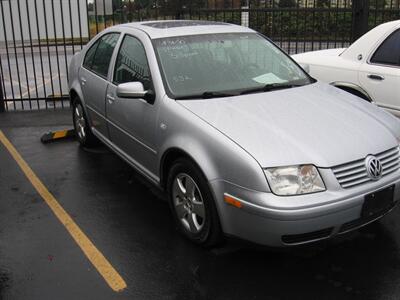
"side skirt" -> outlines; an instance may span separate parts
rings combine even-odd
[[[163,190],[160,183],[160,178],[154,174],[150,172],[144,167],[127,154],[108,139],[98,131],[96,129],[92,128],[92,130],[93,134],[115,153],[125,161],[137,171],[154,185],[160,190],[163,191]]]

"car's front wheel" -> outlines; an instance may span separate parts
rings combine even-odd
[[[197,166],[188,159],[178,159],[171,168],[168,178],[168,191],[170,204],[173,216],[179,229],[185,237],[198,244],[205,246],[214,246],[221,241],[221,233],[220,224],[214,200],[206,179]]]
[[[90,128],[89,123],[81,102],[79,98],[77,97],[72,100],[72,114],[74,127],[77,138],[82,147],[92,147],[98,145],[98,140],[93,134]]]

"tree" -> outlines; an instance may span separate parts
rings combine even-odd
[[[332,1],[329,0],[317,0],[316,3],[316,7],[323,8],[329,7],[330,6],[330,2]]]
[[[281,7],[287,8],[288,7],[296,7],[296,0],[281,0],[278,2],[278,6]]]
[[[370,8],[375,9],[381,9],[385,8],[387,4],[387,0],[373,0],[375,1],[370,1]]]

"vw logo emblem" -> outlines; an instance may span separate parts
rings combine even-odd
[[[382,165],[379,159],[374,156],[370,155],[372,156],[367,156],[366,161],[365,159],[365,164],[367,171],[368,176],[373,180],[377,180],[381,178],[382,176]]]

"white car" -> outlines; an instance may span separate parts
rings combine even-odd
[[[379,106],[386,109],[396,115],[400,117],[400,20],[382,24],[376,27],[361,37],[348,48],[322,50],[295,55],[292,56],[299,64],[315,78],[329,83],[340,88],[365,99],[374,102]]]

